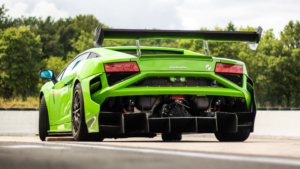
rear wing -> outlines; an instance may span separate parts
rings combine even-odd
[[[104,39],[109,40],[131,40],[154,39],[183,39],[204,40],[207,45],[207,41],[228,42],[249,42],[249,48],[255,51],[260,41],[263,30],[260,26],[255,32],[228,31],[206,31],[184,30],[156,30],[134,29],[102,29],[101,22],[94,32],[93,43],[94,41],[94,46],[102,46]]]

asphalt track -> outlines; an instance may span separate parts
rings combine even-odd
[[[160,137],[156,137],[152,139],[145,138],[113,139],[106,139],[102,142],[76,142],[71,140],[73,139],[68,137],[60,138],[48,138],[48,141],[44,142],[39,141],[38,137],[6,137],[2,136],[0,139],[0,169],[8,169],[20,168],[24,169],[31,168],[49,168],[53,169],[66,168],[122,168],[138,169],[159,168],[163,169],[176,168],[203,168],[207,169],[212,168],[220,168],[224,169],[241,168],[245,169],[260,168],[270,169],[285,168],[300,168],[300,140],[280,140],[258,139],[249,139],[245,142],[241,143],[233,143],[235,142],[224,143],[218,142],[215,138],[193,137],[183,137],[183,141],[179,142],[162,142]]]

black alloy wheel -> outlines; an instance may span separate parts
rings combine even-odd
[[[73,93],[72,112],[72,133],[75,141],[82,141],[87,139],[88,131],[87,132],[87,127],[85,122],[84,111],[83,99],[81,87],[80,83],[77,83],[75,87]]]
[[[75,141],[103,141],[104,138],[98,133],[88,133],[87,125],[86,124],[85,120],[84,103],[81,86],[79,82],[74,88],[72,106],[72,133]]]
[[[81,112],[80,109],[80,101],[79,92],[77,89],[74,93],[73,102],[73,108],[72,112],[73,116],[72,119],[73,129],[72,127],[74,134],[77,134],[80,126],[81,115],[80,112]]]

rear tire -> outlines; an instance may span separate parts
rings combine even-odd
[[[85,120],[84,103],[82,92],[82,89],[80,83],[79,83],[74,87],[72,106],[72,134],[74,138],[75,141],[103,141],[104,138],[99,135],[99,133],[91,133],[89,134]]]
[[[84,103],[83,99],[82,90],[80,83],[77,83],[75,87],[73,92],[72,111],[72,134],[74,138],[75,141],[86,141],[88,137],[88,133],[87,126],[85,122]]]
[[[39,136],[41,140],[41,141],[45,141],[46,137],[48,136],[49,124],[49,120],[47,107],[44,96],[42,96],[40,104],[39,113]]]
[[[241,129],[236,133],[215,133],[216,138],[221,142],[242,142],[248,139],[248,138],[250,134],[250,129]]]
[[[162,133],[162,140],[165,141],[181,141],[182,137],[183,136],[179,133]]]

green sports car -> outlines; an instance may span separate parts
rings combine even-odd
[[[255,50],[261,38],[262,30],[260,26],[256,32],[193,31],[163,30],[106,29],[102,29],[101,24],[94,31],[94,48],[82,52],[69,63],[56,78],[52,70],[42,70],[39,77],[51,79],[40,89],[39,130],[40,139],[44,141],[46,136],[72,134],[76,141],[92,140],[101,141],[105,138],[152,137],[161,134],[163,141],[180,141],[183,133],[214,133],[218,141],[245,141],[253,131],[256,112],[256,106],[254,96],[254,84],[247,74],[244,62],[209,55],[207,41],[232,42],[240,41],[249,43],[249,47]],[[142,47],[138,44],[140,39],[195,39],[204,41],[204,55],[187,50],[156,47]],[[105,39],[129,39],[136,40],[136,46],[126,47],[100,47]]]

